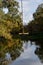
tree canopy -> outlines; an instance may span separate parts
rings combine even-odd
[[[2,37],[8,40],[13,40],[12,35],[13,37],[13,34],[17,32],[17,34],[20,30],[21,32],[22,26],[22,21],[20,13],[18,7],[19,9],[19,3],[15,0],[0,0],[0,38],[2,38]],[[6,14],[3,10],[4,8],[6,12],[6,7],[8,10],[8,12]]]
[[[31,21],[28,25],[28,29],[31,35],[32,34],[38,33],[37,34],[41,33],[42,35],[43,31],[43,4],[40,4],[37,9],[35,13],[33,14],[34,20]]]

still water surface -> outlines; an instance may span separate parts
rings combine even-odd
[[[27,41],[25,40],[25,41],[24,40],[23,41],[21,39],[15,39],[15,43],[10,48],[8,47],[7,49],[4,50],[4,55],[2,53],[1,56],[0,56],[1,58],[0,58],[0,63],[1,65],[43,65],[43,41],[41,40],[41,41],[31,41],[29,40]],[[1,59],[4,59],[4,60],[1,60]],[[2,57],[1,56],[2,56]]]
[[[43,59],[41,59],[41,55],[42,57],[43,55],[40,54],[43,53],[43,52],[39,53],[37,52],[40,52],[40,45],[38,43],[36,46],[35,42],[28,41],[27,43],[27,41],[23,41],[23,46],[24,52],[22,52],[20,56],[18,58],[17,57],[15,61],[12,61],[12,63],[8,65],[43,65],[43,61],[42,63]],[[42,48],[42,50],[43,50],[43,49]],[[37,55],[37,53],[38,53],[38,54]]]

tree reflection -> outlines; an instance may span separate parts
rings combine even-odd
[[[21,40],[22,39],[14,39],[14,43],[13,43],[8,46],[9,45],[5,45],[8,47],[4,49],[5,46],[3,46],[3,49],[5,50],[1,50],[0,55],[0,64],[2,65],[6,65],[4,64],[2,63],[4,62],[8,59],[5,58],[7,52],[8,53],[9,53],[11,57],[11,60],[15,60],[16,58],[20,56],[20,55],[23,50],[22,45],[23,47],[23,44]]]
[[[43,41],[41,39],[40,41],[36,41],[36,45],[39,45],[40,47],[36,49],[35,54],[38,55],[38,56],[42,63],[43,63]]]

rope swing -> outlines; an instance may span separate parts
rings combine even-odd
[[[22,23],[23,21],[23,4],[22,0],[21,1],[21,7],[22,19]]]

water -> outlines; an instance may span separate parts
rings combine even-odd
[[[16,44],[16,48],[14,44],[13,46],[14,47],[12,47],[8,50],[10,51],[5,53],[5,57],[3,58],[7,59],[7,62],[9,62],[8,65],[43,65],[43,41],[33,41],[27,40],[29,41],[24,40],[26,41],[22,40],[24,41],[20,40],[19,43],[17,41],[18,45],[18,47]],[[16,38],[16,40],[17,40],[17,39]],[[19,44],[20,44],[20,45],[19,46]],[[15,49],[14,50],[14,48],[15,48]]]
[[[23,41],[23,46],[24,52],[22,52],[20,56],[14,61],[10,64],[8,65],[34,65],[32,64],[37,65],[43,65],[43,62],[42,64],[39,58],[35,53],[36,49],[40,48],[40,46],[39,45],[35,45],[35,42],[27,41],[29,42],[24,41],[26,42]]]

